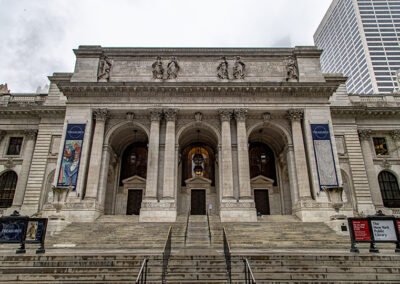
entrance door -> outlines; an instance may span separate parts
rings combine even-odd
[[[257,213],[260,213],[264,215],[268,215],[270,214],[269,201],[268,190],[254,190],[254,196]]]
[[[128,194],[127,211],[126,215],[139,215],[142,201],[142,190],[128,190]]]
[[[191,215],[205,215],[206,213],[206,191],[204,190],[191,190]]]

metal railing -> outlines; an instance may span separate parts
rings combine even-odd
[[[226,268],[228,276],[228,279],[229,283],[232,283],[231,274],[231,253],[227,235],[225,227],[223,227],[223,237],[224,249],[224,253],[226,264]]]
[[[162,256],[163,256],[162,278],[162,283],[166,283],[166,277],[169,259],[170,259],[171,251],[172,232],[172,226],[170,226],[169,229],[166,241],[165,242],[164,248]]]
[[[146,257],[143,261],[143,262],[138,275],[136,279],[135,284],[142,284],[147,283],[147,277],[148,267],[147,262],[148,264],[148,260]]]
[[[248,258],[244,258],[243,260],[244,264],[245,274],[245,284],[256,284],[256,280],[255,279],[249,263],[247,259]]]
[[[211,236],[212,238],[210,225],[209,214],[209,210],[207,210],[207,221],[208,227],[209,239],[210,245],[211,243]]]
[[[187,216],[186,224],[184,234],[184,243],[186,246],[187,235],[189,222],[190,214],[191,209],[189,207],[189,210]]]

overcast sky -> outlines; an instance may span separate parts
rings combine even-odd
[[[199,0],[195,1],[185,0],[80,0],[0,0],[0,84],[7,83],[11,92],[35,92],[38,86],[44,86],[48,81],[47,77],[54,72],[73,72],[75,61],[72,50],[80,45],[100,45],[107,47],[271,47],[305,45],[313,45],[313,35],[329,6],[332,0]]]

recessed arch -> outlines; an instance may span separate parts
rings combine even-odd
[[[200,130],[201,139],[205,140],[214,147],[218,146],[221,140],[221,136],[220,132],[217,128],[210,124],[205,122],[193,122],[186,124],[180,128],[177,132],[176,136],[176,140],[181,148],[192,143],[196,141],[197,136],[193,137],[187,137],[191,134],[196,134],[196,130]],[[209,134],[207,138],[206,133]],[[186,137],[182,136],[186,134]]]

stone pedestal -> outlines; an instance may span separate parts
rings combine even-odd
[[[159,200],[161,201],[153,200],[144,200],[140,211],[139,222],[175,222],[177,215],[177,211],[174,200]]]
[[[256,210],[254,206],[254,200],[238,200],[240,201],[226,202],[222,201],[220,208],[220,214],[221,222],[257,222],[257,217]]]

